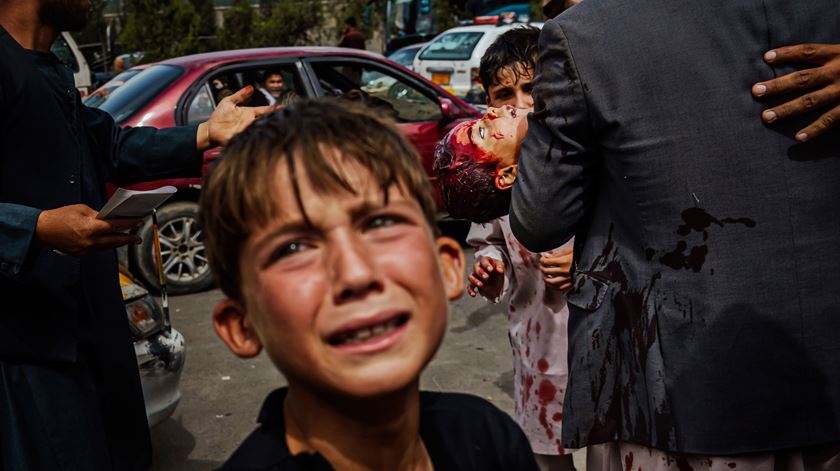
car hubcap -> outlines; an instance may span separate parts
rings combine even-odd
[[[207,272],[209,268],[205,254],[205,248],[201,238],[201,231],[197,228],[195,219],[191,217],[181,217],[165,222],[160,229],[161,258],[167,281],[182,283],[193,282]]]

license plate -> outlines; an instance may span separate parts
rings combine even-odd
[[[432,82],[439,85],[446,85],[450,83],[450,77],[452,75],[448,72],[432,72]]]

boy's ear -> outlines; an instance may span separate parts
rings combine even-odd
[[[459,243],[450,237],[438,237],[436,242],[437,246],[438,256],[447,297],[451,301],[459,298],[464,293],[464,274],[465,260],[463,251]]]
[[[262,351],[262,345],[244,308],[239,302],[229,299],[225,299],[218,303],[213,312],[213,323],[217,334],[233,353],[242,358],[253,358]]]
[[[516,179],[517,174],[518,170],[518,164],[513,164],[502,168],[498,170],[495,181],[495,186],[500,190],[509,190],[513,185]]]

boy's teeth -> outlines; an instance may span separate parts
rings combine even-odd
[[[362,342],[372,337],[385,334],[395,329],[399,324],[399,319],[395,319],[369,328],[359,329],[350,333],[344,334],[343,338],[338,343],[339,345],[344,344],[352,344]]]

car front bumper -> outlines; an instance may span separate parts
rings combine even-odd
[[[174,411],[181,397],[179,386],[180,379],[184,364],[186,354],[184,336],[173,328],[170,333],[159,332],[153,336],[134,342],[135,353],[137,357],[149,426],[155,426],[170,416]]]

